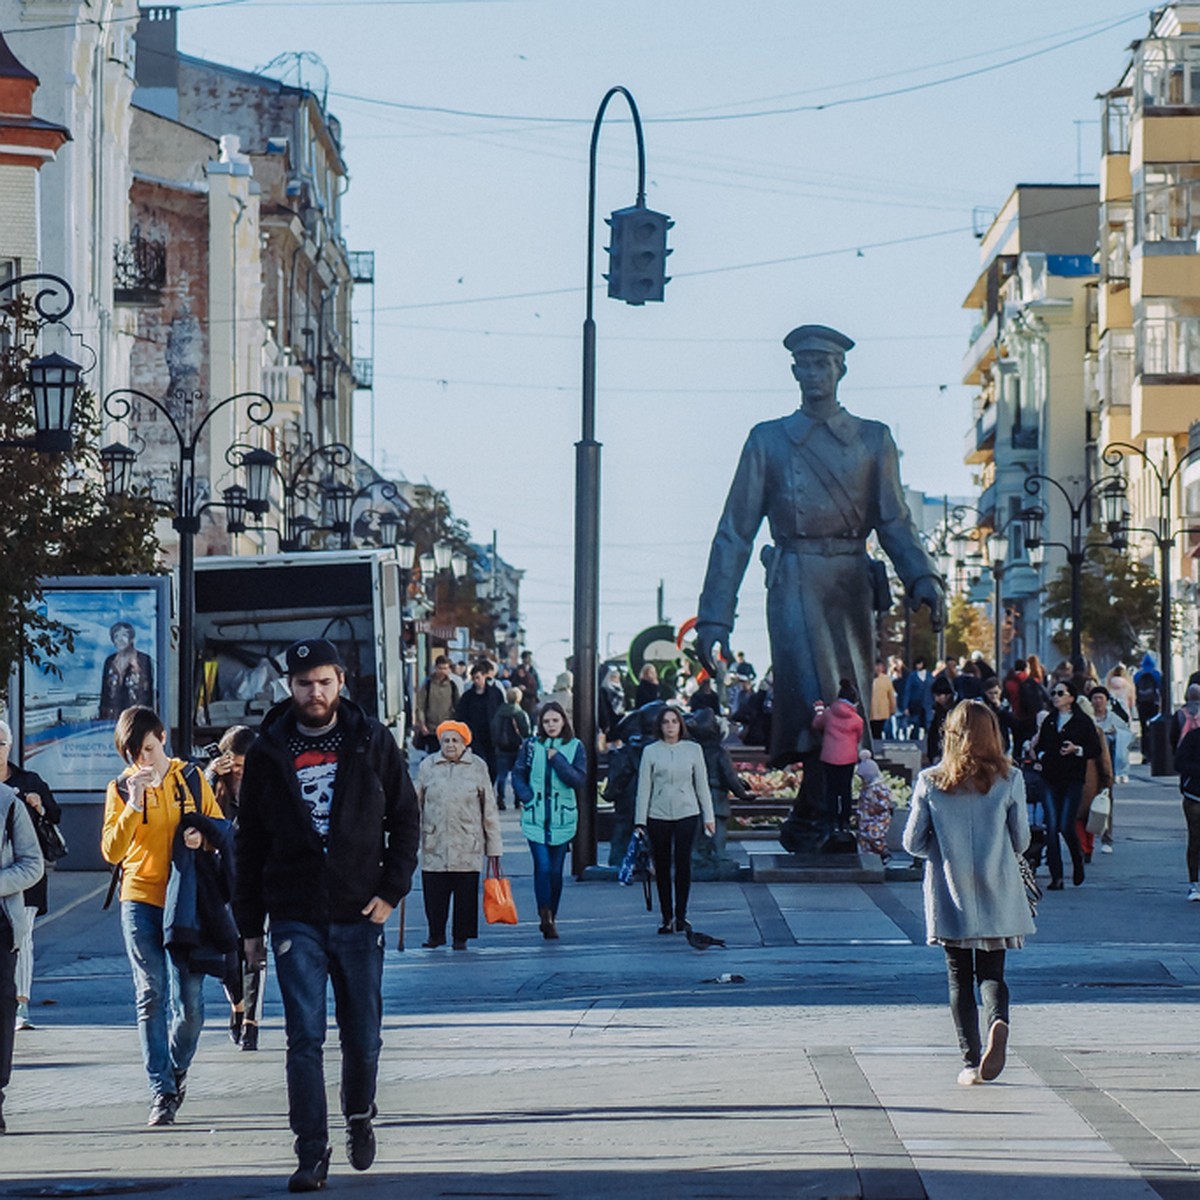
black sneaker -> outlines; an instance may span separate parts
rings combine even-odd
[[[249,1021],[244,1023],[241,1034],[241,1050],[247,1052],[258,1051],[258,1046],[259,1028],[257,1023]]]
[[[330,1157],[330,1151],[327,1147],[322,1156],[311,1162],[301,1161],[297,1168],[289,1178],[287,1190],[291,1193],[302,1193],[319,1191],[323,1189],[327,1180]]]
[[[147,1122],[148,1127],[168,1126],[174,1124],[176,1110],[178,1106],[178,1097],[173,1094],[161,1094],[155,1096],[149,1114]]]
[[[348,1161],[355,1170],[364,1171],[371,1167],[376,1157],[376,1141],[372,1121],[378,1110],[373,1104],[368,1115],[348,1117],[346,1127],[346,1146]]]
[[[240,1044],[243,1030],[244,1020],[244,1011],[231,1010],[229,1025],[229,1035],[230,1039],[235,1045]]]
[[[174,1098],[174,1106],[176,1113],[184,1102],[186,1095],[187,1087],[186,1083],[187,1079],[187,1070],[175,1070],[174,1074],[176,1085],[176,1092]]]

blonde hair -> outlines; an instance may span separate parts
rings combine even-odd
[[[967,700],[956,705],[947,716],[944,728],[944,757],[931,774],[932,782],[942,791],[954,791],[967,786],[981,794],[990,790],[997,778],[1008,778],[1011,768],[1004,746],[998,720],[987,704],[976,700]]]

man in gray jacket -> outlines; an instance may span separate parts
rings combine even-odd
[[[16,1010],[15,964],[17,948],[25,934],[29,918],[23,895],[24,891],[38,882],[44,873],[44,863],[34,827],[26,807],[16,792],[6,785],[0,783],[0,1135],[7,1131],[3,1114],[4,1094],[11,1076]]]

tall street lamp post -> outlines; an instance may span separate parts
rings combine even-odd
[[[993,603],[995,666],[998,675],[1002,675],[1003,640],[1002,635],[1003,611],[1002,590],[1002,580],[1009,548],[1009,539],[1006,527],[1002,527],[989,536],[988,541],[990,565],[994,582],[994,594]]]
[[[573,869],[577,876],[596,862],[597,728],[601,445],[595,438],[596,337],[594,316],[597,143],[606,109],[615,96],[621,95],[629,106],[636,136],[638,181],[635,206],[614,211],[608,221],[611,228],[608,296],[634,305],[662,300],[665,283],[666,235],[672,221],[645,206],[645,155],[643,131],[636,103],[626,87],[612,87],[601,100],[592,128],[589,157],[585,315],[582,334],[582,436],[576,447],[576,478],[573,621],[574,726],[587,754],[587,773],[573,853]]]
[[[218,412],[242,400],[250,401],[245,412],[250,423],[262,427],[268,423],[274,410],[269,397],[257,392],[239,392],[212,405],[197,419],[191,406],[202,397],[199,393],[177,392],[174,398],[182,403],[187,416],[181,423],[165,402],[136,389],[119,389],[107,394],[102,406],[112,420],[123,421],[131,414],[134,399],[150,405],[162,414],[175,437],[178,453],[174,503],[168,507],[172,515],[172,525],[179,535],[179,598],[178,725],[173,745],[182,757],[191,757],[195,696],[195,611],[194,538],[200,528],[202,513],[213,508],[227,508],[232,519],[244,519],[247,509],[266,511],[268,475],[264,471],[247,471],[247,486],[226,489],[224,501],[201,501],[195,470],[196,450],[202,435]],[[128,489],[137,453],[124,444],[114,443],[100,451],[109,495],[123,495]]]
[[[1173,711],[1173,662],[1171,618],[1171,551],[1175,544],[1175,536],[1172,495],[1180,470],[1200,454],[1200,445],[1180,456],[1173,469],[1165,453],[1159,467],[1142,447],[1123,442],[1113,442],[1104,449],[1102,456],[1107,465],[1117,467],[1125,456],[1138,456],[1157,481],[1159,489],[1158,525],[1156,529],[1131,528],[1124,490],[1114,491],[1107,515],[1115,534],[1114,540],[1124,546],[1130,533],[1139,533],[1152,538],[1158,550],[1160,594],[1159,646],[1161,673],[1160,711],[1165,720]]]
[[[1071,636],[1071,663],[1073,670],[1079,670],[1083,664],[1081,639],[1082,603],[1082,567],[1089,550],[1113,545],[1111,537],[1117,531],[1110,518],[1113,504],[1124,494],[1123,481],[1116,475],[1103,476],[1094,481],[1075,500],[1062,484],[1052,477],[1033,473],[1024,480],[1024,488],[1028,495],[1036,498],[1042,491],[1044,485],[1049,484],[1061,495],[1070,515],[1069,543],[1044,540],[1042,527],[1046,514],[1039,508],[1029,508],[1021,513],[1025,544],[1031,550],[1041,550],[1046,547],[1056,547],[1065,550],[1070,570]],[[1088,540],[1088,519],[1093,498],[1099,493],[1103,499],[1106,523],[1110,537],[1109,541],[1097,542]]]

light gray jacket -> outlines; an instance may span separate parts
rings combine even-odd
[[[497,801],[485,761],[468,749],[458,762],[451,763],[438,751],[422,760],[415,785],[421,812],[421,869],[428,872],[472,872],[480,870],[483,856],[500,856],[503,849]]]
[[[968,789],[945,792],[932,783],[932,768],[919,774],[903,839],[905,850],[927,858],[923,882],[927,941],[1013,936],[1035,932],[1016,857],[1028,846],[1030,837],[1023,777],[1015,767],[1008,779],[1000,777],[985,795]]]
[[[28,930],[29,918],[22,893],[41,879],[44,872],[44,864],[40,847],[28,809],[15,791],[7,785],[0,783],[0,903],[13,929],[14,945],[18,945]],[[13,815],[11,842],[7,833],[10,808]]]
[[[667,820],[678,820],[701,813],[704,825],[714,823],[713,805],[703,752],[699,744],[688,739],[672,744],[660,741],[650,743],[643,752],[639,770],[635,817],[635,825],[644,825],[648,817]]]

